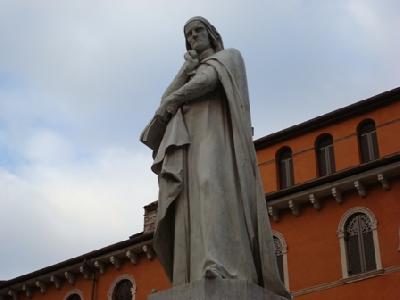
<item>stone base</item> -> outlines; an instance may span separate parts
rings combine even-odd
[[[253,283],[241,280],[219,279],[205,279],[185,285],[174,287],[168,290],[152,294],[148,296],[148,300],[287,300],[287,298],[281,297]]]

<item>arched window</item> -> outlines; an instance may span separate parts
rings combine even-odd
[[[122,279],[124,280],[119,281],[116,286],[113,292],[112,299],[113,300],[132,300],[132,291],[133,285],[131,281],[127,279]]]
[[[361,122],[358,127],[358,137],[360,157],[361,162],[364,163],[375,160],[375,159],[379,158],[379,154],[377,138],[376,130],[374,120],[368,119]]]
[[[116,279],[110,288],[108,294],[108,300],[134,300],[135,298],[136,291],[136,287],[135,283],[133,279],[130,275],[123,275],[116,278]]]
[[[81,298],[79,294],[75,293],[70,295],[65,299],[68,300],[81,300]]]
[[[83,299],[83,295],[81,291],[77,289],[73,289],[66,293],[66,294],[63,299],[66,300],[81,300]]]
[[[375,255],[374,250],[374,245],[372,233],[372,226],[370,218],[366,214],[360,213],[356,213],[350,217],[345,226],[345,234],[344,238],[346,243],[346,249],[348,261],[348,271],[349,275],[357,274],[376,269]]]
[[[288,280],[288,275],[287,254],[287,245],[283,236],[283,235],[278,232],[274,230],[273,231],[273,239],[275,247],[275,253],[280,277],[286,288],[289,289]]]
[[[315,147],[316,151],[318,171],[318,176],[323,176],[333,174],[335,171],[335,163],[333,145],[333,137],[329,134],[324,134],[317,139]]]
[[[294,182],[293,173],[292,150],[288,147],[283,147],[277,154],[277,164],[279,176],[279,185],[280,189],[283,189],[292,186]]]
[[[342,218],[339,225],[338,235],[340,240],[342,263],[342,273],[344,278],[355,275],[382,268],[380,257],[379,245],[377,233],[377,223],[374,215],[368,208],[357,207],[349,210]]]

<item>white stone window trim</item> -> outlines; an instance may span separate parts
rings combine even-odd
[[[136,294],[136,283],[132,275],[128,274],[124,274],[119,276],[112,282],[112,283],[108,291],[107,298],[108,300],[112,300],[113,292],[119,282],[123,280],[127,280],[131,281],[132,285],[132,300],[135,300]]]
[[[345,212],[342,216],[340,220],[337,232],[337,235],[339,239],[340,253],[341,257],[342,277],[343,279],[351,277],[348,273],[348,268],[346,248],[345,240],[344,239],[345,225],[349,218],[353,215],[357,213],[362,213],[368,216],[371,219],[374,247],[376,267],[376,270],[381,270],[382,268],[381,255],[380,251],[378,235],[377,230],[377,220],[373,212],[369,209],[365,207],[353,207]]]
[[[78,294],[80,296],[81,300],[84,300],[83,294],[81,290],[77,289],[73,289],[73,290],[68,291],[64,297],[64,300],[67,300],[69,296],[73,295],[74,294]]]
[[[272,232],[273,236],[274,236],[280,240],[282,247],[283,268],[284,286],[285,286],[288,291],[289,289],[289,281],[288,270],[287,251],[287,244],[285,239],[283,235],[279,232],[275,230],[272,230]]]

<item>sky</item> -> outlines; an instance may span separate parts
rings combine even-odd
[[[400,78],[400,1],[340,0],[335,1],[307,0],[274,0],[170,1],[40,0],[32,1],[0,0],[0,280],[10,279],[128,238],[133,233],[141,232],[143,227],[143,206],[157,199],[157,178],[150,170],[152,152],[139,142],[139,134],[155,112],[163,92],[182,64],[185,51],[182,25],[193,15],[205,16],[220,31],[226,48],[239,48],[246,63],[255,139],[399,86]]]

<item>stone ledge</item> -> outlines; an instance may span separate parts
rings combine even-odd
[[[251,282],[241,280],[221,279],[205,279],[185,285],[174,287],[168,290],[152,294],[148,298],[148,300],[288,300],[286,298],[279,296]]]
[[[297,297],[312,293],[319,292],[329,289],[334,288],[355,282],[365,280],[372,279],[378,276],[385,276],[396,272],[400,272],[400,266],[392,266],[382,269],[374,270],[369,272],[351,276],[351,277],[339,279],[335,281],[331,282],[324,283],[301,289],[296,291],[292,291],[293,297]]]

